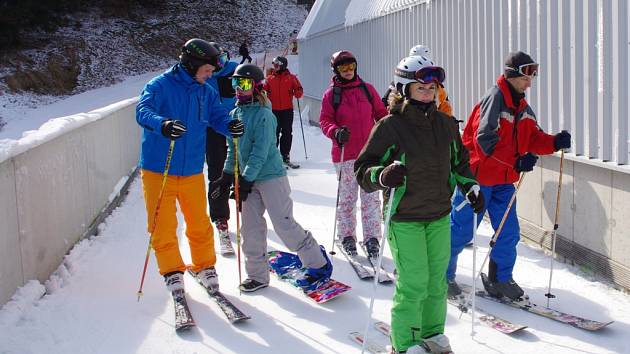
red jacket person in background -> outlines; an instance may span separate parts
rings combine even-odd
[[[267,76],[264,88],[268,92],[268,97],[272,104],[272,110],[278,121],[276,132],[277,140],[276,144],[279,145],[284,164],[290,164],[290,153],[292,142],[293,106],[293,97],[300,99],[303,95],[303,89],[297,77],[290,72],[288,68],[288,62],[285,57],[279,56],[274,58],[272,62],[273,68],[271,75]]]

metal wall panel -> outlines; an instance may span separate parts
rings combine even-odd
[[[495,81],[503,68],[503,60],[508,52],[519,49],[529,52],[541,65],[541,72],[528,94],[528,98],[537,115],[541,127],[552,134],[564,129],[572,131],[573,147],[569,156],[617,164],[627,164],[629,159],[629,86],[629,26],[630,10],[627,0],[434,0],[342,29],[301,39],[300,72],[306,95],[319,99],[330,80],[329,57],[332,52],[342,49],[350,49],[359,59],[359,74],[382,92],[386,89],[396,64],[414,44],[424,43],[431,48],[436,62],[445,67],[447,74],[446,84],[456,117],[465,120],[477,101]]]

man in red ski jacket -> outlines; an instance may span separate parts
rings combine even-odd
[[[538,126],[534,112],[525,99],[525,92],[531,85],[538,72],[538,64],[525,52],[513,52],[508,55],[505,64],[504,73],[499,77],[495,86],[491,88],[474,108],[466,124],[462,138],[463,143],[470,153],[470,167],[480,185],[493,228],[497,229],[515,190],[514,183],[519,180],[520,173],[532,171],[538,157],[534,154],[545,155],[571,146],[571,135],[565,131],[552,135],[547,134]],[[512,275],[516,257],[516,249],[520,236],[515,202],[509,212],[502,229],[491,252],[487,278],[482,278],[486,289],[491,295],[499,297],[505,296],[514,300],[522,296],[524,292],[513,279]],[[450,296],[458,295],[461,291],[454,280],[457,263],[457,256],[473,237],[473,216],[471,207],[467,205],[459,211],[454,210],[465,198],[464,194],[458,189],[452,203],[451,222],[451,258],[447,273]],[[482,217],[486,210],[482,210],[478,215]]]
[[[279,56],[274,58],[272,62],[273,68],[271,75],[267,76],[264,88],[267,92],[272,105],[272,110],[278,121],[276,133],[277,140],[283,160],[285,164],[290,164],[290,153],[292,142],[293,106],[293,97],[300,99],[303,95],[303,89],[297,77],[290,72],[288,68],[288,62],[285,57]]]

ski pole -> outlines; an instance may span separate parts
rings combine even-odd
[[[175,140],[172,139],[169,146],[162,182],[156,206],[153,217],[153,221],[150,226],[149,235],[149,240],[143,269],[141,277],[140,287],[137,293],[137,300],[138,302],[143,294],[142,290],[148,264],[150,254],[152,237],[156,227],[158,216],[159,211],[164,191],[167,181],[168,172],[169,170],[175,143]]]
[[[308,159],[307,151],[306,147],[304,131],[302,120],[301,112],[300,103],[299,99],[296,99],[297,101],[299,115],[301,130],[302,135],[303,139],[304,148],[305,154],[305,158]]]
[[[548,291],[545,295],[547,298],[547,307],[551,306],[550,305],[550,299],[555,297],[555,295],[551,294],[551,287],[553,271],[557,233],[558,228],[560,199],[562,182],[563,170],[564,150],[561,150],[560,164],[559,171],[559,178],[557,192],[556,205],[554,221],[554,226],[552,234],[552,252],[550,256],[550,271],[549,278]]]
[[[237,252],[238,273],[239,281],[239,285],[242,283],[241,260],[241,246],[240,223],[240,215],[241,211],[239,190],[239,171],[238,148],[238,138],[233,138],[234,148],[234,157],[235,161],[234,170],[234,186],[235,192],[236,214],[236,224],[237,228],[236,232]],[[242,292],[239,286],[239,296]]]
[[[474,280],[476,271],[476,263],[477,241],[478,215],[473,209],[473,259],[472,276]],[[475,296],[472,297],[471,316],[471,338],[476,334],[475,329],[475,318],[476,302],[476,298]],[[471,204],[467,197],[454,209],[457,211],[461,210],[466,204]],[[478,185],[474,185],[472,190],[470,192],[478,194],[480,193],[480,189]],[[477,282],[473,281],[472,286],[472,293],[476,295],[476,283]],[[463,312],[463,310],[460,314],[460,317]],[[468,302],[465,303],[468,304]]]
[[[338,212],[340,192],[341,180],[343,168],[344,158],[344,146],[345,145],[341,144],[341,157],[339,170],[337,182],[338,181],[336,200],[335,210],[334,223],[331,250],[328,254],[334,255],[337,253],[334,251],[337,226]]]
[[[506,220],[510,210],[516,198],[517,193],[522,185],[522,181],[524,180],[525,172],[522,172],[521,174],[515,190],[512,195],[510,200],[499,225],[492,238],[490,242],[490,249],[486,255],[478,272],[474,275],[473,280],[473,284],[475,284],[487,262],[491,252],[492,247],[493,248]],[[466,300],[466,304],[471,301],[471,297],[475,295],[471,293],[467,296]]]
[[[476,263],[477,241],[477,227],[478,217],[477,213],[473,211],[473,262],[472,273],[474,278],[476,271]],[[476,296],[472,296],[471,317],[471,337],[474,337],[475,333],[475,322]],[[472,286],[472,293],[476,295],[476,282],[473,281]]]
[[[396,188],[395,187],[390,189],[389,196],[384,224],[383,238],[380,245],[379,253],[375,275],[373,285],[373,289],[368,313],[367,320],[364,332],[364,339],[362,345],[362,349],[361,354],[363,354],[366,348],[366,346],[373,308],[380,270],[382,263],[382,256],[384,249],[385,240],[389,232],[389,228],[392,212],[392,208],[394,196]],[[394,161],[395,164],[399,165],[402,163],[399,161]]]

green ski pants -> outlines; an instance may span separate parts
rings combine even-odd
[[[393,347],[398,351],[404,351],[411,346],[422,343],[422,339],[436,334],[443,333],[446,315],[446,301],[447,287],[445,275],[450,256],[450,217],[447,215],[442,218],[432,222],[399,222],[391,221],[388,238],[394,261],[398,274],[391,313],[391,339]]]

